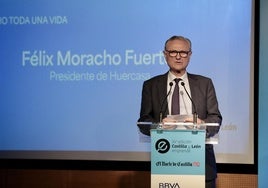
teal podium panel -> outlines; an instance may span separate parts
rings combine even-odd
[[[206,136],[205,130],[174,130],[152,129],[151,132],[151,188],[162,187],[168,187],[191,188],[196,187],[200,188],[205,187],[205,134]]]

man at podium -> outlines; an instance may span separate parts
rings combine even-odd
[[[139,122],[153,122],[157,123],[162,122],[172,122],[176,121],[173,117],[177,115],[183,115],[179,117],[186,117],[181,121],[186,122],[192,122],[196,124],[205,123],[217,123],[221,124],[222,120],[221,114],[218,108],[218,104],[216,94],[212,80],[209,78],[199,75],[188,73],[186,69],[190,61],[192,53],[191,42],[189,39],[182,36],[173,36],[165,42],[163,53],[168,66],[169,66],[169,71],[162,75],[156,76],[148,80],[143,83],[141,107]],[[206,160],[206,168],[205,172],[206,184],[206,188],[216,188],[216,182],[217,173],[216,168],[216,162],[213,147],[214,146],[206,143],[206,152],[205,156]],[[206,133],[207,137],[215,135],[219,131],[219,127],[215,128],[207,128]],[[150,129],[144,129],[144,127],[140,127],[140,130],[143,134],[150,135]]]

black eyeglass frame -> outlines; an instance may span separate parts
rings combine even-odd
[[[187,58],[189,54],[191,51],[182,51],[172,50],[168,50],[164,49],[166,50],[164,51],[168,53],[170,57],[176,57],[179,53],[180,57],[185,58]]]

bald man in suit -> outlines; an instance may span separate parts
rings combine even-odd
[[[200,75],[191,74],[186,71],[188,65],[192,54],[191,41],[183,36],[173,36],[166,41],[164,50],[163,52],[167,63],[169,67],[169,71],[165,74],[156,76],[144,82],[143,86],[142,95],[141,108],[139,122],[174,122],[174,120],[166,115],[172,114],[172,94],[174,91],[175,79],[179,79],[184,83],[184,87],[180,84],[178,84],[180,92],[179,101],[179,114],[188,115],[196,112],[198,116],[197,120],[197,124],[206,123],[217,123],[221,124],[222,120],[221,114],[218,108],[218,103],[213,83],[211,79]],[[217,175],[215,155],[214,154],[213,145],[206,144],[206,188],[216,188],[216,179]],[[214,135],[219,132],[219,127],[215,128],[207,128],[206,136],[209,137]],[[140,126],[140,130],[143,134],[150,135],[150,130]],[[183,122],[193,122],[193,118],[186,118]],[[192,99],[192,102],[185,92],[185,88],[187,90]],[[161,113],[163,116],[163,120],[160,116]],[[170,95],[167,96],[168,92]]]

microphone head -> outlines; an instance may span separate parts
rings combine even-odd
[[[173,82],[170,82],[169,85],[171,88],[173,86]]]
[[[185,84],[182,80],[181,85],[184,86],[185,86]]]

